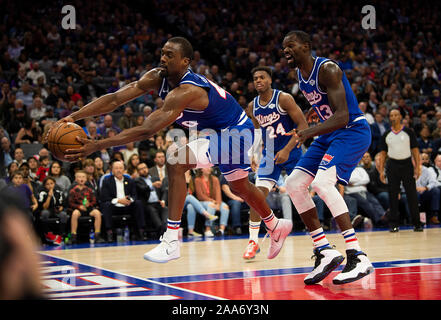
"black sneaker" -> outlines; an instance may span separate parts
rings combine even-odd
[[[374,268],[364,252],[352,249],[350,250],[346,250],[347,256],[347,263],[345,267],[341,273],[336,276],[333,280],[333,284],[343,284],[353,282],[360,279],[373,272],[374,272]]]
[[[97,233],[95,233],[95,243],[104,243],[106,242],[105,239],[104,240],[101,236],[101,233],[99,232]]]
[[[388,230],[392,233],[400,232],[399,231],[399,227],[392,227]]]
[[[330,247],[326,247],[321,249],[315,249],[312,258],[315,258],[315,262],[313,271],[308,274],[304,279],[304,283],[308,285],[312,285],[317,283],[321,281],[326,277],[343,262],[344,256],[338,251]]]
[[[413,230],[415,232],[423,232],[424,230],[424,229],[420,224],[419,226],[415,226]]]

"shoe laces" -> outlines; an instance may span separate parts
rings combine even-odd
[[[365,253],[361,251],[356,251],[358,252],[352,253],[347,255],[347,262],[342,272],[342,273],[351,271],[352,270],[356,267],[357,263],[361,262],[361,260],[357,257],[360,255],[366,255]]]
[[[319,249],[314,249],[313,251],[313,255],[311,256],[311,260],[315,258],[314,269],[320,264],[321,260],[324,256],[324,255],[320,253],[325,249],[333,249],[337,246],[334,245],[333,246],[329,246]]]
[[[254,242],[256,241],[250,240],[246,248],[246,253],[251,253],[253,250],[254,246],[256,246],[258,245]]]

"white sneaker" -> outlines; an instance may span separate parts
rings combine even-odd
[[[364,252],[352,249],[350,250],[346,250],[347,256],[347,263],[345,267],[341,273],[336,276],[333,280],[333,284],[343,284],[352,282],[360,279],[369,274],[374,272],[374,268]]]
[[[284,242],[286,238],[292,230],[293,224],[291,220],[283,219],[279,219],[276,226],[273,231],[267,230],[271,238],[271,242],[267,258],[272,259],[276,257],[279,253],[283,246]]]
[[[304,283],[308,285],[312,285],[317,283],[321,281],[325,278],[344,261],[344,256],[338,251],[330,247],[326,247],[321,249],[314,249],[314,253],[315,261],[314,269],[304,278]]]
[[[204,232],[204,236],[207,237],[214,237],[214,235],[212,231],[210,230],[208,230]]]
[[[160,239],[161,243],[158,246],[148,252],[144,254],[144,259],[152,262],[161,263],[165,263],[171,260],[178,259],[180,256],[180,247],[178,239],[172,241],[166,240],[162,235]]]

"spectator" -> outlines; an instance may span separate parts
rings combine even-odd
[[[64,238],[67,233],[67,226],[68,216],[64,207],[65,196],[63,192],[56,188],[56,183],[55,179],[49,176],[43,182],[43,188],[38,195],[38,208],[40,212],[40,220],[43,232],[47,240],[56,245],[61,245]],[[56,234],[50,233],[48,223],[49,225],[48,218],[59,218],[58,230]]]
[[[48,173],[47,175],[51,177],[55,180],[56,184],[64,194],[66,198],[67,197],[69,189],[71,186],[71,181],[63,172],[62,163],[56,160],[51,163],[49,167]]]
[[[373,166],[369,169],[366,169],[369,175],[369,183],[367,186],[367,190],[376,197],[386,212],[386,215],[389,208],[389,200],[388,185],[380,180],[380,175],[378,171],[380,164],[380,156],[379,152],[375,157],[375,166]]]
[[[98,186],[99,178],[96,168],[95,161],[92,159],[85,159],[83,165],[84,171],[87,175],[87,177],[86,186],[87,186],[92,189],[96,197],[98,198],[99,194],[99,190]]]
[[[113,242],[112,218],[113,216],[125,214],[131,216],[136,222],[137,229],[140,234],[144,226],[142,202],[137,198],[136,185],[132,179],[123,175],[124,171],[124,163],[121,161],[114,161],[111,168],[112,172],[112,176],[104,177],[100,191],[100,201],[104,220],[107,231],[107,238],[108,242]]]
[[[71,237],[69,240],[69,244],[74,244],[78,241],[77,237],[78,219],[81,216],[88,215],[94,218],[94,224],[95,240],[98,244],[104,242],[104,240],[101,236],[101,213],[98,209],[98,203],[93,190],[86,185],[87,179],[87,175],[84,171],[80,170],[75,173],[75,186],[69,191],[68,202],[69,203],[68,210],[71,216]]]
[[[215,215],[211,214],[206,210],[198,199],[194,195],[195,191],[194,180],[189,169],[185,174],[186,181],[187,187],[187,194],[185,200],[184,209],[187,213],[187,225],[188,229],[187,236],[190,237],[202,237],[202,234],[197,233],[194,229],[196,220],[196,213],[203,215],[205,220],[205,229],[204,233],[207,233],[207,236],[211,237],[215,236],[214,235],[211,230],[213,222],[219,218]]]
[[[90,101],[98,97],[102,96],[105,92],[103,88],[98,85],[94,84],[92,81],[92,76],[88,74],[85,78],[85,84],[82,85],[79,90],[79,94],[87,101]],[[84,60],[87,61],[87,59]]]
[[[230,211],[228,205],[222,201],[221,190],[219,180],[217,177],[212,174],[212,168],[204,168],[202,169],[198,169],[196,177],[194,182],[195,184],[195,193],[197,198],[208,212],[213,215],[218,211],[220,211],[220,222],[219,229],[216,233],[217,236],[223,236],[225,233],[225,229],[227,225]],[[211,233],[206,232],[204,236],[211,236]]]
[[[6,169],[9,165],[14,159],[14,151],[11,146],[11,144],[8,138],[6,137],[2,137],[0,141],[1,142],[0,157],[0,177],[4,177],[6,174]]]
[[[360,110],[362,111],[366,118],[366,119],[370,125],[374,124],[375,120],[373,116],[367,109],[368,106],[366,102],[360,102],[359,105]]]
[[[138,176],[138,172],[137,167],[139,163],[140,163],[138,154],[136,152],[129,157],[128,156],[127,169],[126,173],[132,177],[132,179],[134,179]]]
[[[375,121],[374,123],[370,125],[372,134],[372,142],[370,148],[370,152],[373,157],[378,151],[378,145],[381,139],[381,138],[386,131],[390,129],[390,125],[384,119],[383,115],[378,110],[375,114]]]
[[[39,181],[41,182],[45,179],[48,174],[49,170],[50,162],[49,156],[40,156],[39,163],[40,161],[40,166],[38,169],[36,174]]]
[[[107,115],[105,116],[102,124],[98,126],[98,134],[105,138],[107,138],[110,130],[111,130],[112,128],[115,133],[120,133],[121,131],[121,129],[115,125],[113,123],[113,119],[111,115]]]
[[[39,161],[38,161],[36,156],[30,156],[32,157],[28,157],[27,160],[26,160],[29,166],[29,175],[31,179],[35,181],[39,181],[38,176],[37,178],[37,173],[39,166]]]
[[[420,206],[426,211],[427,215],[427,219],[430,224],[434,224],[436,225],[440,224],[439,218],[440,208],[440,188],[441,184],[437,180],[436,175],[433,170],[429,170],[430,162],[430,156],[426,153],[421,153],[420,156],[421,175],[416,181],[416,189],[418,193],[418,198]]]
[[[17,163],[18,167],[19,166],[24,162],[26,162],[25,156],[23,151],[24,150],[20,148],[16,148],[14,152],[14,158],[13,162]]]
[[[233,230],[236,235],[241,235],[242,233],[241,212],[242,208],[249,208],[247,204],[245,203],[243,199],[233,193],[230,188],[227,181],[222,174],[220,178],[220,182],[222,193],[222,200],[227,204],[230,209],[231,219],[231,223]]]
[[[30,111],[30,118],[35,119],[33,120],[39,121],[42,117],[46,116],[46,109],[43,104],[43,100],[39,97],[38,96],[34,98],[33,103],[32,109]]]
[[[383,226],[385,223],[385,211],[375,196],[369,192],[368,193],[367,186],[370,181],[369,176],[367,172],[364,168],[359,166],[360,167],[355,168],[351,175],[348,185],[345,188],[345,194],[356,199],[358,208],[361,211],[370,219],[373,221],[375,226]]]
[[[34,94],[31,85],[27,82],[29,81],[24,81],[16,95],[16,98],[22,100],[24,105],[27,107],[31,106],[33,101],[33,98]]]
[[[418,138],[417,139],[420,152],[426,153],[430,155],[431,155],[433,148],[431,134],[430,130],[428,126],[423,126],[420,132],[420,137]]]
[[[124,109],[124,113],[123,114],[118,121],[118,127],[122,130],[131,128],[135,126],[136,124],[136,119],[134,115],[133,116],[133,111],[131,107],[130,106],[126,106]]]
[[[38,143],[41,141],[41,133],[40,128],[36,126],[36,121],[37,120],[28,118],[25,123],[23,127],[18,131],[17,136],[15,140],[15,145],[19,147],[23,144],[27,144]]]
[[[24,177],[23,173],[17,170],[10,174],[10,183],[6,191],[19,195],[23,202],[23,206],[28,214],[29,217],[32,221],[33,213],[38,209],[38,203],[36,199],[28,185],[24,183],[23,177]]]
[[[165,163],[166,159],[165,158],[165,152],[161,151],[157,151],[155,155],[154,160],[155,165],[153,167],[149,168],[150,176],[158,178],[162,181],[163,179],[167,177],[168,179],[167,169]]]
[[[135,143],[133,142],[126,144],[126,149],[122,149],[121,152],[123,154],[125,165],[128,166],[130,162],[130,158],[135,155],[138,156],[138,160],[139,160],[138,149],[139,148],[135,148]],[[136,165],[133,167],[136,168]]]
[[[40,70],[39,65],[38,63],[33,63],[32,68],[27,74],[27,78],[28,78],[33,81],[31,82],[35,85],[37,85],[37,81],[40,77],[41,78],[43,79],[43,83],[46,84],[46,76],[44,72]]]
[[[90,121],[86,126],[86,130],[87,130],[86,134],[88,134],[88,137],[93,140],[99,140],[101,139],[101,135],[98,133],[97,129],[97,125],[94,121]]]
[[[149,169],[145,163],[139,163],[136,167],[139,176],[135,180],[137,192],[142,203],[143,203],[145,220],[148,221],[151,226],[153,237],[157,239],[165,230],[167,226],[168,210],[166,203],[166,199],[161,199],[158,194],[166,194],[163,192],[157,192],[157,189],[164,187],[162,183],[158,178],[154,178],[149,175]],[[145,239],[146,235],[140,232],[140,238]]]
[[[103,161],[101,157],[97,156],[99,157],[95,157],[94,161],[96,170],[97,179],[99,182],[99,180],[105,173],[104,161]]]

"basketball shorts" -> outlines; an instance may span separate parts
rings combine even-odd
[[[275,164],[273,156],[269,157],[264,153],[261,160],[257,174],[257,180],[267,180],[272,182],[277,183],[281,174],[282,170],[286,171],[287,175],[291,174],[302,155],[302,150],[299,148],[294,148],[291,152],[289,157],[287,161],[283,163],[279,164]]]
[[[325,170],[334,166],[336,167],[337,177],[337,181],[343,185],[347,185],[351,176],[352,172],[359,163],[362,157],[369,147],[371,143],[371,133],[369,125],[364,118],[352,123],[346,127],[335,131],[329,134],[321,136],[314,141],[298,162],[295,168],[303,171],[315,177],[318,169]]]
[[[221,172],[227,181],[233,181],[247,177],[250,170],[251,160],[248,155],[248,150],[253,146],[254,132],[254,127],[252,122],[248,117],[236,125],[217,132],[213,132],[209,135],[205,137],[201,137],[188,143],[187,145],[193,153],[196,159],[196,168],[205,168],[214,166],[218,166]]]

